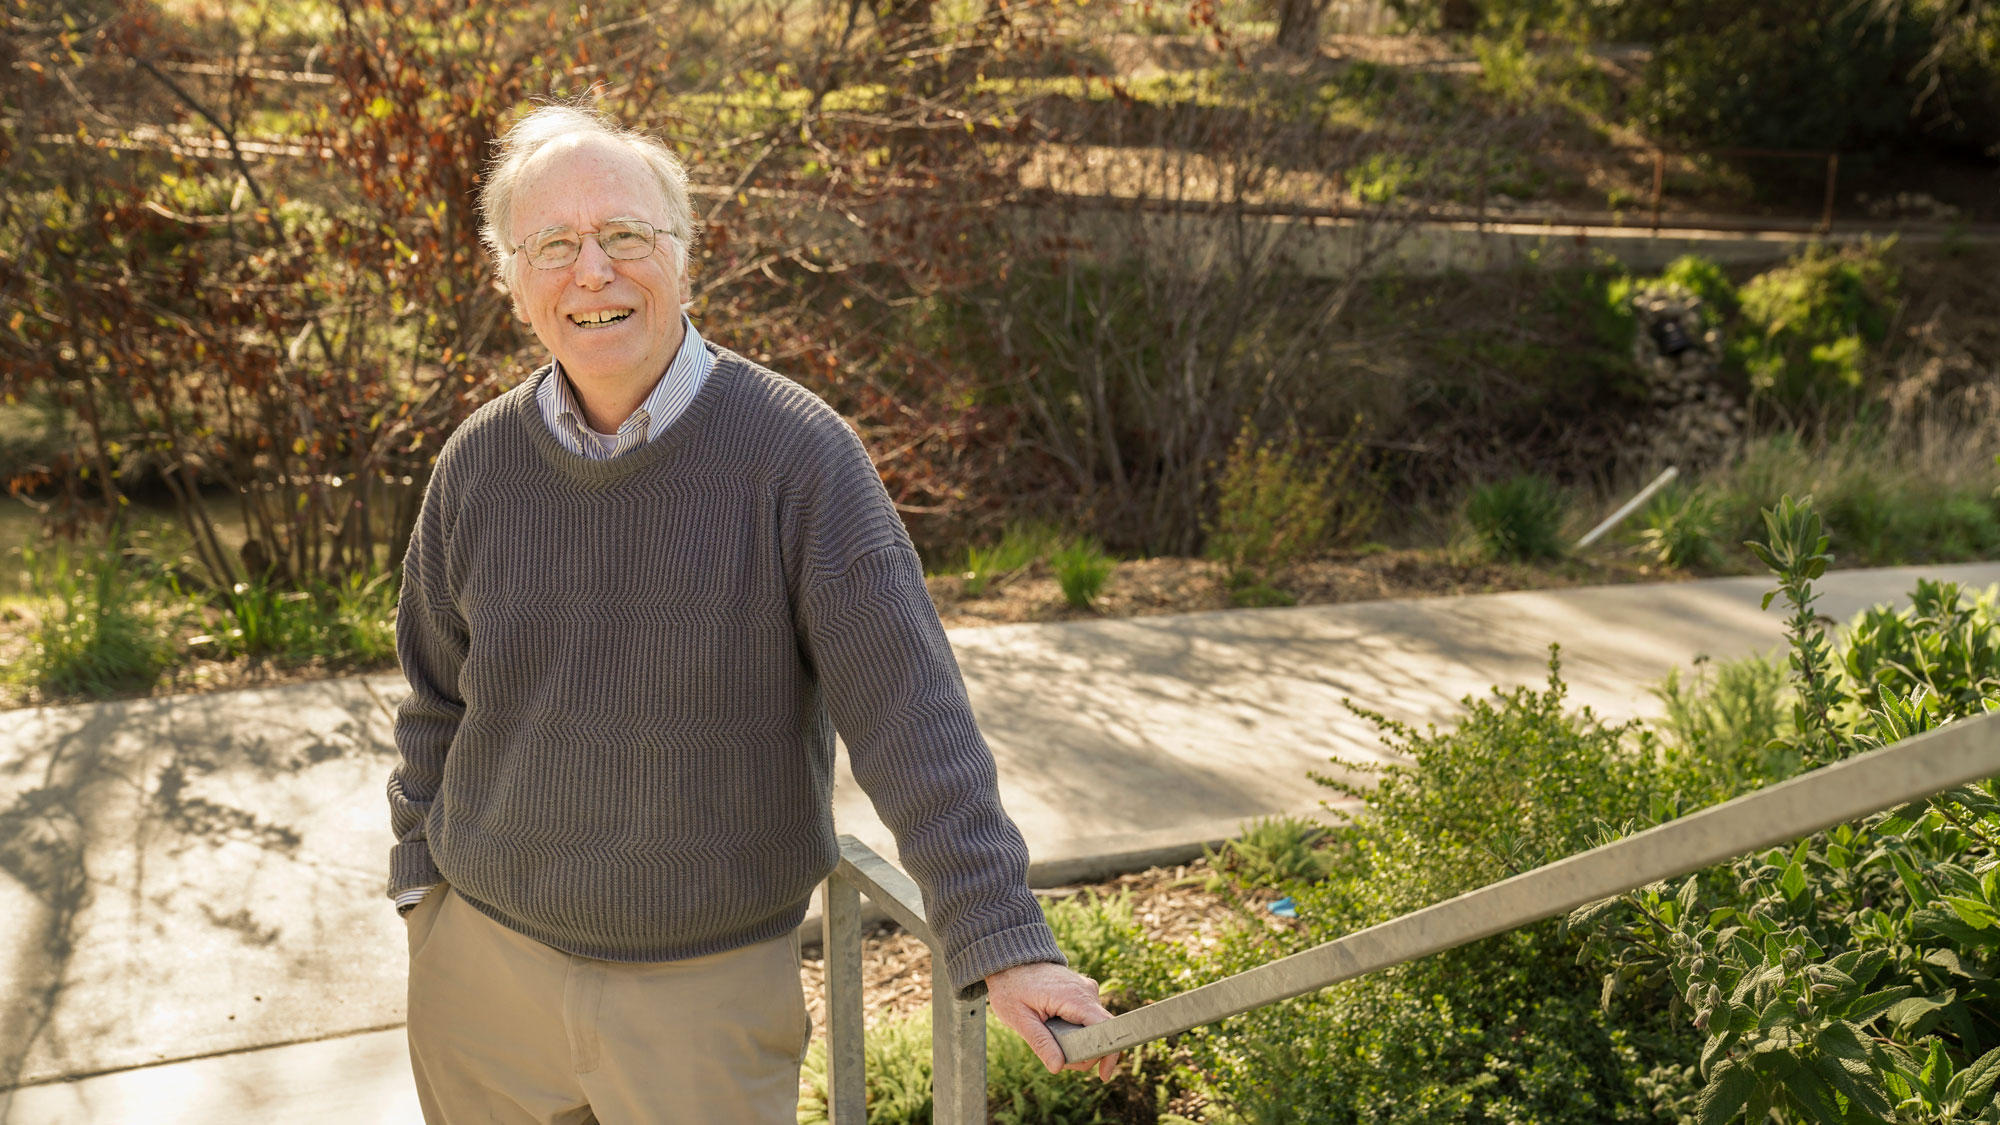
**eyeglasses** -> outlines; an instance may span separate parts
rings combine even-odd
[[[604,222],[594,234],[584,235],[569,227],[550,228],[536,233],[514,249],[525,252],[532,266],[545,270],[563,268],[574,263],[579,256],[583,238],[594,238],[607,257],[619,260],[643,259],[654,252],[658,234],[652,225],[635,219]]]

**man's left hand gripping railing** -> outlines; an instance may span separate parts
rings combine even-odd
[[[985,1058],[986,1006],[983,983],[974,987],[974,999],[959,999],[945,975],[936,938],[927,921],[919,890],[910,877],[852,836],[840,836],[841,861],[824,886],[823,934],[828,1024],[827,1106],[831,1125],[860,1125],[866,1120],[861,940],[861,896],[864,892],[891,918],[924,941],[933,956],[933,1120],[939,1125],[982,1125],[987,1119]]]

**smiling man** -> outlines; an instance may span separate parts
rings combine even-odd
[[[939,986],[988,990],[992,1008],[1054,1069],[1062,1058],[1042,1019],[1104,1020],[1095,984],[1067,969],[1025,881],[1027,849],[999,803],[995,773],[909,540],[863,447],[839,416],[804,388],[703,339],[686,316],[689,248],[697,234],[681,166],[663,145],[583,108],[553,105],[528,114],[507,134],[483,187],[484,237],[516,309],[551,355],[551,363],[470,418],[441,449],[408,553],[397,622],[399,655],[412,689],[394,725],[400,759],[388,782],[394,844],[388,888],[409,925],[409,1050],[427,1122],[790,1124],[808,1032],[795,935],[811,892],[838,859],[830,813],[835,731],[919,886],[944,947]]]

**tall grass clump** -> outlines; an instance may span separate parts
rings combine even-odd
[[[81,554],[61,545],[44,551],[29,547],[20,549],[31,605],[38,619],[31,633],[29,650],[13,678],[52,696],[103,696],[149,688],[174,661],[176,652],[171,633],[176,618],[168,603],[173,600],[171,588],[159,577],[136,567],[116,545]]]
[[[994,580],[1019,573],[1049,557],[1060,546],[1061,533],[1050,525],[1039,523],[1018,523],[1008,526],[999,541],[989,546],[976,546],[968,549],[963,572],[965,596],[981,597]]]
[[[237,584],[213,598],[223,620],[220,627],[188,642],[197,651],[224,659],[245,658],[294,665],[316,662],[352,666],[378,664],[393,659],[395,650],[394,619],[397,590],[391,574],[384,572],[371,577],[355,573],[336,583],[315,582],[306,589],[290,590],[262,579]]]
[[[1091,607],[1116,566],[1116,559],[1106,553],[1095,540],[1085,537],[1073,541],[1055,552],[1049,559],[1066,602],[1073,607],[1086,609]]]
[[[1830,438],[1811,439],[1784,432],[1752,442],[1736,459],[1707,475],[1702,487],[1713,497],[1722,541],[1737,544],[1760,533],[1760,512],[1785,495],[1810,496],[1847,561],[1871,564],[1967,560],[2000,556],[2000,509],[1993,498],[2000,476],[1988,444],[1961,433],[1917,427],[1900,434],[1856,423]]]
[[[1655,726],[1662,737],[1664,768],[1686,807],[1703,807],[1797,773],[1802,765],[1798,753],[1781,740],[1791,732],[1791,696],[1784,662],[1767,656],[1755,655],[1716,663],[1698,657],[1693,672],[1685,676],[1674,668],[1652,692],[1664,708]]]
[[[1486,557],[1497,560],[1530,561],[1559,557],[1565,552],[1561,532],[1568,505],[1558,490],[1542,476],[1526,474],[1476,487],[1465,500],[1463,516]]]

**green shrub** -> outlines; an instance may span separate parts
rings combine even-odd
[[[1355,432],[1322,454],[1314,452],[1295,436],[1263,442],[1248,424],[1239,433],[1218,478],[1215,517],[1205,525],[1207,557],[1225,564],[1236,604],[1290,604],[1288,597],[1268,586],[1270,573],[1334,544],[1355,541],[1370,532],[1380,511],[1379,490],[1365,463],[1365,451]]]
[[[2000,996],[1985,987],[2000,967],[2000,783],[1990,778],[1690,877],[1674,893],[1657,886],[1584,908],[1570,918],[1590,959],[1605,971],[1605,995],[1625,987],[1701,1034],[1699,1114],[1704,1123],[1744,1120],[1973,1122],[2000,1118],[1991,1093],[2000,1069]],[[1755,545],[1789,607],[1794,728],[1781,740],[1810,764],[1824,763],[2000,707],[2000,626],[1992,595],[1970,601],[1952,584],[1920,582],[1906,611],[1872,610],[1847,631],[1843,654],[1819,632],[1813,584],[1824,572],[1829,542],[1812,506],[1786,498],[1766,516],[1767,534]]]
[[[1683,137],[1702,145],[1843,151],[1843,171],[1856,154],[1882,151],[1900,139],[1920,136],[1916,124],[1931,117],[1914,113],[1925,80],[1912,81],[1914,61],[1926,57],[1936,43],[1931,20],[1901,13],[1879,18],[1880,6],[1836,0],[1768,0],[1752,6],[1725,0],[1674,0],[1622,9],[1622,36],[1654,43],[1638,92],[1638,112],[1649,133]],[[1752,165],[1767,177],[1804,188],[1816,184],[1824,165],[1806,160]]]
[[[1703,489],[1674,487],[1663,491],[1647,509],[1644,519],[1645,525],[1639,536],[1642,547],[1665,565],[1681,568],[1711,568],[1719,565],[1723,557],[1721,547],[1722,515],[1713,499]]]
[[[1854,250],[1831,251],[1816,245],[1800,258],[1756,277],[1741,290],[1742,316],[1737,329],[1736,350],[1755,391],[1791,407],[1847,398],[1863,386],[1868,349],[1884,338],[1893,309],[1897,277],[1885,258],[1889,243],[1873,243]]]
[[[987,1062],[988,1120],[995,1125],[1095,1125],[1106,1120],[1103,1111],[1110,1090],[1093,1076],[1077,1071],[1049,1073],[1019,1036],[989,1016],[987,1026]],[[928,1010],[903,1019],[885,1021],[868,1030],[864,1044],[868,1119],[871,1125],[929,1125],[932,1119],[931,1072],[931,1021]],[[823,1039],[810,1046],[802,1068],[803,1087],[797,1118],[800,1125],[824,1125],[828,1120],[826,1101],[826,1051]]]
[[[1104,552],[1094,540],[1083,538],[1070,543],[1054,553],[1050,560],[1066,602],[1073,607],[1089,608],[1116,566],[1116,560]]]
[[[1618,1027],[1621,1011],[1600,1011],[1594,977],[1574,963],[1575,949],[1552,922],[1505,934],[1195,1030],[1178,1042],[1189,1067],[1181,1080],[1212,1100],[1205,1120],[1250,1125],[1393,1122],[1403,1125],[1503,1121],[1580,1125],[1652,1121],[1651,1062],[1691,1052],[1691,1035],[1640,1011],[1637,1028]],[[1325,879],[1287,884],[1299,921],[1283,930],[1248,912],[1211,952],[1187,952],[1177,987],[1186,988],[1367,927],[1588,846],[1602,826],[1641,816],[1655,801],[1655,747],[1636,725],[1605,726],[1585,710],[1572,713],[1553,653],[1547,689],[1515,689],[1465,701],[1464,717],[1448,729],[1417,730],[1363,711],[1381,729],[1390,765],[1362,769],[1377,779],[1372,787],[1322,778],[1333,791],[1367,802],[1328,857]]]
[[[1129,897],[1123,894],[1106,896],[1085,892],[1069,897],[1042,901],[1043,912],[1059,946],[1070,960],[1071,968],[1098,981],[1108,1001],[1130,991],[1125,971],[1143,957],[1144,934],[1137,923]]]
[[[1567,505],[1558,491],[1545,479],[1535,475],[1523,475],[1474,488],[1464,505],[1464,516],[1486,556],[1493,559],[1529,561],[1558,557],[1565,552],[1561,532]]]
[[[1658,283],[1677,286],[1686,290],[1702,300],[1704,314],[1712,324],[1736,315],[1742,306],[1738,288],[1715,262],[1699,255],[1689,254],[1673,259],[1655,279]]]

